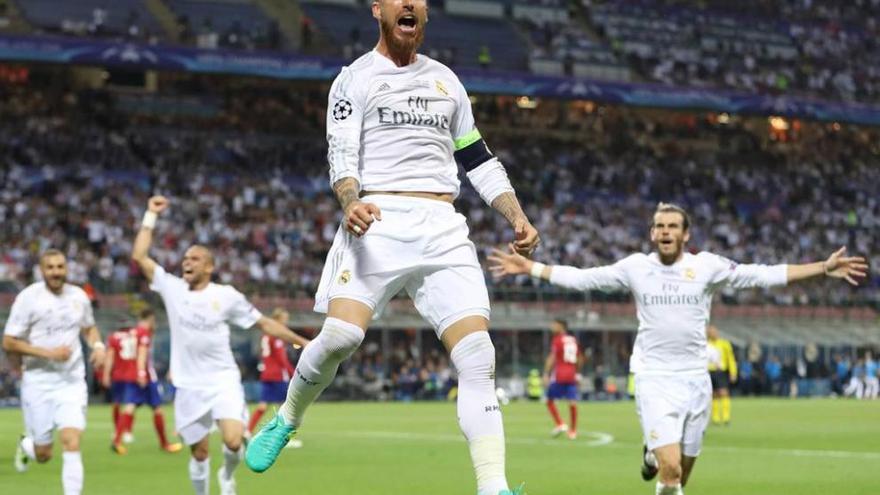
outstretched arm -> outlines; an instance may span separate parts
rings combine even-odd
[[[271,336],[276,337],[289,344],[296,346],[305,347],[310,341],[310,340],[294,332],[284,325],[273,319],[263,315],[256,323],[257,327],[264,333]]]
[[[787,281],[790,283],[823,275],[833,278],[842,279],[855,286],[859,284],[859,279],[866,277],[868,266],[865,257],[846,257],[846,247],[842,247],[830,255],[827,260],[808,264],[788,265],[787,274]]]
[[[147,212],[145,213],[141,228],[140,228],[133,244],[132,253],[132,258],[138,265],[148,282],[152,282],[155,269],[157,265],[155,261],[149,257],[148,253],[152,242],[153,229],[158,215],[168,207],[168,199],[162,196],[154,196],[149,199]]]
[[[509,246],[510,252],[505,252],[497,249],[487,258],[490,263],[489,269],[493,276],[497,280],[509,275],[528,274],[536,278],[548,281],[555,285],[575,290],[591,290],[595,289],[607,291],[624,290],[630,288],[626,276],[619,264],[585,269],[568,266],[548,265],[530,260],[517,252],[512,242]]]

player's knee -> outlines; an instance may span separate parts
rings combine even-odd
[[[226,448],[230,451],[234,452],[239,450],[242,446],[242,438],[230,438],[228,439],[224,439],[224,444]]]
[[[354,324],[335,318],[330,317],[326,319],[320,334],[316,340],[320,340],[321,344],[320,348],[325,354],[327,358],[337,361],[341,361],[347,359],[360,345],[363,340],[365,333],[362,328]]]
[[[458,371],[460,381],[463,380],[478,383],[494,383],[495,375],[495,348],[487,332],[482,331],[470,334],[461,339],[451,351],[450,356]]]
[[[209,450],[207,447],[197,446],[192,449],[191,454],[192,458],[200,462],[205,461],[209,456]]]
[[[52,459],[53,447],[52,443],[47,445],[34,445],[34,454],[35,460],[39,463],[44,463],[48,462]]]
[[[62,438],[61,442],[62,448],[65,452],[76,452],[80,450],[80,438],[76,436],[72,436],[67,438]]]
[[[661,481],[668,484],[677,483],[681,483],[682,473],[682,469],[680,461],[671,460],[666,462],[661,461],[660,464],[659,473]]]

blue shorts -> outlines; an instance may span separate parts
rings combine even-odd
[[[286,401],[288,389],[288,382],[284,381],[279,381],[275,382],[261,382],[261,390],[260,401],[268,403],[282,403]]]
[[[123,404],[130,404],[141,405],[146,404],[153,408],[159,407],[162,403],[161,394],[158,383],[154,382],[148,383],[145,387],[141,387],[136,383],[126,382],[122,382],[123,387],[123,391],[119,402]]]
[[[547,391],[547,398],[550,400],[566,399],[571,400],[578,400],[579,396],[578,385],[575,383],[562,383],[552,382]]]
[[[124,393],[125,386],[127,382],[112,381],[111,383],[110,392],[111,402],[115,404],[121,403]]]

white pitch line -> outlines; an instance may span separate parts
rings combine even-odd
[[[880,461],[880,452],[868,452],[833,450],[791,449],[781,449],[758,447],[716,446],[704,444],[703,451],[738,453],[747,453],[801,457],[847,459]],[[573,441],[516,437],[507,437],[506,442],[510,444],[527,445],[544,445],[574,447],[604,447],[640,450],[641,444],[616,441],[612,434],[601,432],[581,432],[580,436],[591,439],[586,441],[579,440]],[[307,435],[318,437],[324,435],[333,436],[411,441],[464,442],[462,435],[380,431],[343,431],[325,432],[307,431]],[[104,421],[90,421],[86,427],[86,436],[89,429],[111,429],[111,423]]]
[[[331,432],[311,433],[310,435],[318,436],[322,435],[367,438],[413,441],[428,441],[462,443],[466,440],[460,435],[444,434],[430,434],[406,432],[376,431],[335,431]],[[511,444],[532,445],[558,445],[587,446],[592,447],[608,445],[614,441],[614,437],[610,434],[602,432],[581,432],[580,436],[591,439],[586,441],[578,440],[574,441],[515,437],[507,437],[506,442]]]
[[[754,447],[715,446],[704,446],[704,450],[737,453],[748,453],[802,457],[832,458],[866,460],[880,460],[880,452],[866,452],[831,450],[789,449],[781,449]],[[509,437],[505,440],[508,444],[531,445],[572,446],[583,446],[588,447],[605,446],[614,448],[640,450],[642,444],[619,442],[615,442],[614,437],[610,434],[602,432],[584,432],[581,436],[593,439],[586,441],[572,441],[515,437]],[[309,436],[333,436],[411,441],[460,442],[465,440],[459,435],[380,431],[336,431],[334,432],[312,432]]]

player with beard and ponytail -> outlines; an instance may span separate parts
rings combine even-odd
[[[649,236],[656,252],[633,254],[611,265],[586,269],[564,266],[550,266],[531,261],[514,252],[508,254],[497,249],[489,259],[493,275],[497,277],[527,273],[565,288],[580,290],[629,291],[634,295],[639,325],[629,366],[635,375],[637,409],[647,447],[642,475],[647,481],[660,473],[655,490],[656,495],[681,495],[701,448],[703,436],[710,417],[712,390],[708,370],[706,327],[709,318],[713,294],[723,287],[740,288],[777,286],[820,276],[843,279],[854,285],[866,275],[867,266],[863,257],[845,257],[845,248],[841,248],[824,261],[797,265],[774,265],[740,264],[708,252],[690,254],[683,249],[690,237],[688,215],[681,207],[660,202],[654,214]]]
[[[457,407],[459,424],[468,443],[480,495],[521,494],[521,487],[511,492],[505,475],[505,442],[501,413],[495,393],[495,350],[489,335],[489,300],[483,273],[464,218],[451,204],[459,192],[458,165],[462,166],[480,196],[511,223],[516,252],[531,255],[540,237],[521,208],[503,166],[489,151],[474,123],[469,97],[456,75],[448,67],[416,52],[423,39],[429,11],[425,0],[373,0],[372,11],[380,26],[378,46],[343,69],[330,88],[327,122],[328,156],[331,183],[343,211],[343,220],[327,258],[316,298],[315,310],[328,313],[320,334],[303,350],[280,413],[256,434],[245,453],[249,468],[261,473],[272,465],[291,436],[301,428],[306,409],[332,381],[340,364],[359,347],[370,321],[398,291],[406,290],[449,352],[460,379]]]

